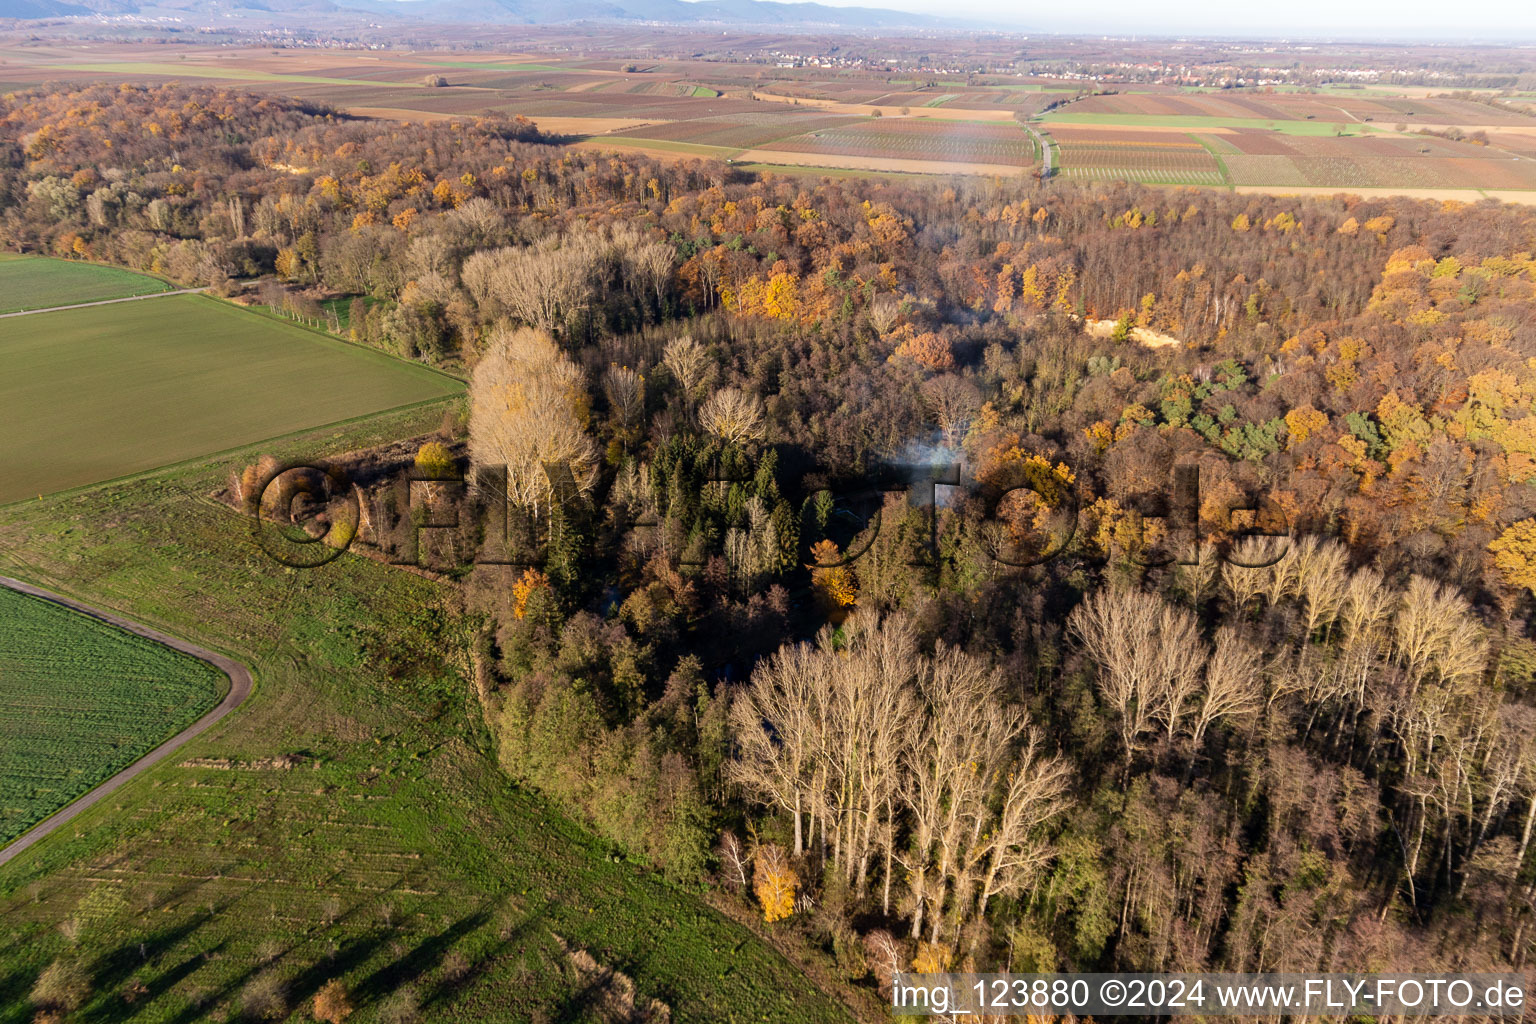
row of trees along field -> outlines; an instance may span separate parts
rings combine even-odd
[[[685,885],[716,885],[820,949],[850,984],[874,986],[898,966],[1272,970],[1482,968],[1525,963],[1536,940],[1536,648],[1530,631],[1536,555],[1536,211],[1504,206],[986,181],[918,183],[750,176],[719,165],[543,146],[527,122],[360,123],[312,106],[203,88],[100,86],[0,98],[0,240],[12,248],[111,261],[213,286],[267,275],[302,303],[341,298],[354,338],[471,374],[470,406],[455,432],[422,450],[420,476],[505,470],[505,493],[543,532],[534,566],[473,566],[476,515],[422,547],[461,583],[478,631],[475,683],[511,778],[556,797],[623,850]],[[1174,519],[1153,520],[1180,464],[1201,471],[1194,537],[1219,533],[1232,508],[1264,501],[1295,538],[1271,566],[1253,539],[1221,561],[1209,545],[1184,563],[1152,557]],[[936,450],[974,485],[927,509],[890,497],[876,528],[837,503],[889,460],[929,459]],[[431,623],[358,640],[387,682],[443,636]],[[1028,566],[993,557],[1073,525],[1061,557]],[[411,518],[399,481],[378,489],[379,522]],[[1155,349],[1136,344],[1137,328],[1179,340]]]

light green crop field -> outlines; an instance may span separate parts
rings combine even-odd
[[[10,318],[0,332],[0,404],[7,436],[0,450],[0,504],[108,480],[301,430],[458,393],[460,382],[430,370],[198,295],[183,295]]]
[[[179,731],[217,703],[225,685],[224,675],[201,661],[95,619],[45,601],[0,588],[0,733],[6,740],[0,747],[0,846]]]
[[[163,281],[122,269],[41,257],[20,256],[0,253],[0,313],[44,308],[148,294],[169,290],[170,286]]]

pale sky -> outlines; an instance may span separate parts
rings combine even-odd
[[[1078,34],[1249,35],[1295,39],[1326,38],[1385,41],[1407,38],[1423,41],[1480,41],[1506,44],[1520,42],[1536,43],[1536,3],[1531,0],[1492,0],[1464,5],[1437,0],[1289,0],[1285,2],[1186,0],[1170,3],[1150,3],[1133,0],[1070,0],[1060,3],[1022,3],[1017,0],[839,0],[819,0],[832,5],[882,7],[940,16],[949,15],[977,19],[1009,28]]]

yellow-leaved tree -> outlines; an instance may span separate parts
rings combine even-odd
[[[418,470],[428,479],[445,479],[452,476],[455,468],[455,460],[449,448],[441,442],[431,441],[420,446],[414,460]]]
[[[851,569],[842,563],[842,555],[836,543],[827,538],[811,546],[813,588],[829,612],[835,614],[854,605],[858,598],[858,586]]]
[[[1509,584],[1536,592],[1536,519],[1525,519],[1511,525],[1487,546],[1493,554],[1495,563]]]
[[[754,890],[763,912],[765,922],[770,923],[787,918],[793,914],[798,878],[783,848],[777,844],[768,843],[758,846],[754,860]]]

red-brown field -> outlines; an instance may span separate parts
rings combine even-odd
[[[774,114],[750,114],[700,118],[647,126],[642,129],[626,131],[627,136],[648,139],[687,142],[705,145],[746,149],[762,146],[787,137],[865,123],[867,119],[849,116],[830,117],[818,116],[810,110],[804,113]]]
[[[999,123],[955,122],[927,119],[890,118],[814,131],[759,147],[769,151],[839,156],[850,156],[1024,166],[1034,161],[1034,147],[1028,134],[1017,124]]]
[[[1089,96],[1070,105],[1073,114],[1118,114],[1160,117],[1206,117],[1230,120],[1318,121],[1325,124],[1342,123],[1349,125],[1372,123],[1385,127],[1397,124],[1434,126],[1461,125],[1530,124],[1530,119],[1515,112],[1472,101],[1443,97],[1423,98],[1305,93],[1207,94],[1139,92]]]
[[[1233,183],[1241,185],[1289,185],[1369,187],[1536,189],[1536,162],[1496,146],[1482,146],[1422,135],[1381,135],[1350,137],[1285,135],[1255,130],[1238,130],[1208,139],[1212,148],[1221,154]]]

